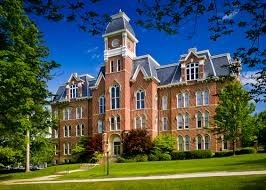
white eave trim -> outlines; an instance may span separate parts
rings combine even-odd
[[[196,52],[190,51],[185,58],[181,58],[180,61],[187,61],[187,60],[190,56],[192,53],[198,58],[202,58],[206,59],[206,56],[205,55],[199,56],[196,54],[200,52]]]
[[[144,58],[147,58],[152,60],[152,62],[153,60],[155,64],[160,67],[160,64],[149,54],[145,54],[147,55],[138,56],[133,59],[136,60]]]
[[[148,77],[148,76],[144,68],[140,65],[138,65],[135,71],[131,80],[134,81],[136,81],[136,79],[140,71],[143,73],[144,77],[144,78]]]
[[[137,44],[139,41],[137,39],[129,30],[125,29],[120,29],[122,30],[119,30],[109,33],[102,35],[102,37],[107,37],[115,35],[119,33],[126,32],[128,33],[130,38],[132,38]]]
[[[78,81],[86,82],[84,80],[80,79],[78,75],[76,73],[72,73],[70,77],[70,79],[69,77],[67,84],[68,82],[69,84],[72,79],[73,78]]]
[[[102,72],[101,72],[97,79],[95,84],[94,87],[98,87],[98,86],[100,83],[101,79],[104,79],[105,81],[105,78]]]

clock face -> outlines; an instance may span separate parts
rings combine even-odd
[[[119,43],[119,40],[118,39],[114,39],[113,41],[112,39],[112,45],[111,43],[112,47],[118,47]]]

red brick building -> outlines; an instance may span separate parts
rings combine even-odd
[[[240,76],[229,72],[229,66],[234,64],[228,53],[216,55],[212,55],[208,50],[199,51],[195,48],[189,49],[187,53],[177,58],[177,63],[161,65],[149,55],[136,56],[136,48],[138,41],[125,13],[121,12],[113,16],[103,36],[105,45],[104,56],[104,63],[97,76],[72,74],[64,86],[60,86],[52,103],[52,110],[60,119],[59,129],[52,132],[52,139],[55,144],[55,159],[56,163],[68,162],[71,157],[71,150],[82,136],[92,136],[99,133],[103,134],[104,151],[108,151],[114,156],[122,153],[122,142],[121,135],[123,131],[139,128],[146,128],[153,137],[161,133],[170,133],[177,138],[176,150],[210,149],[214,151],[218,151],[229,148],[228,143],[223,141],[223,137],[218,137],[208,132],[205,127],[212,127],[216,107],[218,103],[217,93],[223,85],[217,79],[224,76]]]

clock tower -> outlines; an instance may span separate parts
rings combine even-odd
[[[130,114],[130,103],[131,99],[130,90],[130,82],[132,69],[132,65],[134,57],[136,57],[136,44],[138,41],[135,36],[135,34],[129,22],[130,20],[126,14],[120,10],[117,14],[111,16],[111,20],[106,28],[105,34],[103,35],[105,46],[104,54],[105,68],[105,95],[106,103],[105,126],[105,134],[104,138],[105,146],[105,151],[109,151],[113,155],[119,155],[122,151],[122,131],[126,131],[130,130],[130,125],[131,121]]]

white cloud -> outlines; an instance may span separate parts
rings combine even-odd
[[[227,15],[227,14],[222,17],[222,20],[228,20],[233,19],[233,17],[237,15],[239,12],[239,10],[234,10],[234,11]]]
[[[244,85],[251,84],[255,84],[257,83],[256,78],[257,74],[256,73],[260,71],[256,70],[254,71],[250,71],[242,72],[241,77],[241,83]]]
[[[96,51],[100,48],[97,46],[92,48],[91,48],[87,50],[87,53],[91,53]]]

